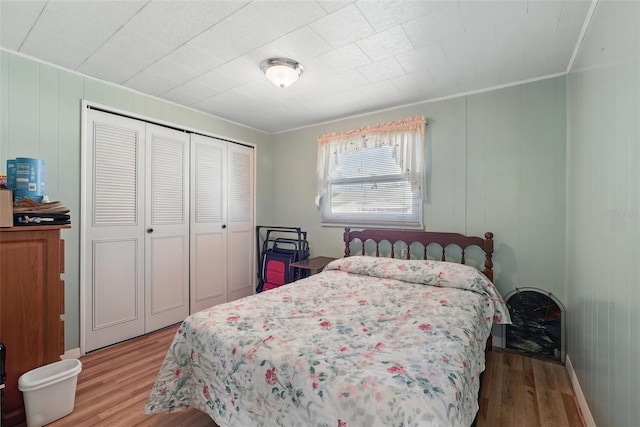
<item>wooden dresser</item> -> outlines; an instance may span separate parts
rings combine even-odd
[[[6,346],[6,371],[7,375],[4,404],[4,413],[5,419],[1,426],[11,426],[24,422],[25,416],[22,394],[17,387],[18,379],[23,373],[40,366],[60,360],[60,355],[64,353],[64,324],[60,317],[64,312],[64,283],[59,276],[64,270],[64,242],[60,237],[60,230],[70,226],[21,226],[9,228],[0,228],[0,341]]]

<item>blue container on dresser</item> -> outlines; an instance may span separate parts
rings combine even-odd
[[[19,157],[15,159],[15,181],[14,200],[19,200],[26,197],[41,203],[46,193],[45,188],[46,169],[44,160],[32,158],[25,158]],[[12,178],[7,177],[8,184],[12,182]],[[9,171],[9,163],[8,168]]]

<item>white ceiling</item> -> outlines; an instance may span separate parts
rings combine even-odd
[[[18,1],[0,0],[0,47],[23,54],[264,131],[273,133],[397,106],[495,87],[567,72],[592,0],[548,1],[310,1],[179,1],[175,0],[129,1],[86,0]],[[258,65],[269,57],[287,57],[299,61],[305,69],[297,83],[283,90],[267,80]]]

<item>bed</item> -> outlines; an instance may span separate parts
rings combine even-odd
[[[193,407],[207,413],[220,426],[470,426],[477,412],[480,376],[485,366],[485,351],[492,325],[510,322],[507,308],[491,281],[493,244],[491,232],[483,238],[450,233],[389,230],[346,230],[344,234],[345,256],[330,263],[322,272],[273,290],[217,306],[191,315],[181,324],[167,353],[144,409],[146,414],[180,410]],[[477,268],[463,263],[471,250],[481,251],[484,257]],[[461,258],[452,263],[450,252]],[[438,260],[431,259],[435,249]]]

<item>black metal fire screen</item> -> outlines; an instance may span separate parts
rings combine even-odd
[[[565,311],[564,307],[554,295],[541,289],[528,287],[526,288],[518,288],[506,295],[505,300],[509,309],[513,325],[505,325],[505,348],[511,350],[542,358],[549,359],[565,363],[565,332],[564,321]]]

